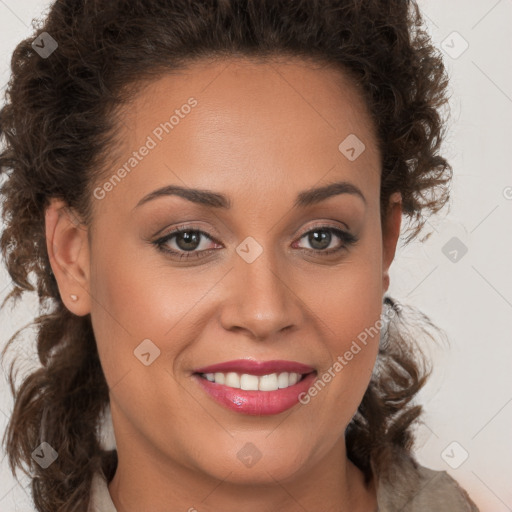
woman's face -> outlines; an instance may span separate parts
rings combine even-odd
[[[380,160],[370,119],[356,88],[338,71],[297,61],[279,64],[233,60],[196,64],[184,72],[159,79],[141,92],[125,110],[123,153],[94,190],[94,220],[89,240],[81,231],[82,248],[75,264],[65,260],[65,238],[53,242],[75,279],[59,278],[59,286],[68,307],[79,315],[90,313],[101,361],[110,391],[111,407],[121,471],[134,466],[142,473],[176,474],[190,471],[224,481],[262,483],[308,474],[314,466],[336,464],[345,456],[344,431],[366,391],[377,354],[383,295],[388,286],[387,270],[393,258],[400,224],[400,205],[393,208],[383,232],[379,210]],[[184,228],[185,233],[167,237],[175,228]],[[68,301],[69,292],[80,296],[77,302]],[[246,374],[241,383],[231,374]],[[234,360],[225,367],[205,368]],[[300,373],[297,385],[290,373]],[[175,186],[188,192],[182,192],[170,193]],[[212,383],[202,373],[214,374]],[[317,381],[316,392],[306,392]]]

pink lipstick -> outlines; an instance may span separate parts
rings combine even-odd
[[[251,415],[269,415],[281,413],[297,404],[300,394],[307,391],[315,379],[317,373],[313,367],[298,362],[278,360],[274,361],[258,361],[247,359],[240,359],[199,368],[194,371],[194,375],[203,390],[218,403],[234,411]]]

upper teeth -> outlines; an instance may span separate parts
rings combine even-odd
[[[275,373],[259,376],[248,374],[240,374],[233,372],[224,373],[220,372],[214,373],[207,373],[203,375],[209,381],[225,385],[229,387],[246,390],[274,391],[275,390],[289,387],[297,383],[301,376],[301,374],[290,372]]]

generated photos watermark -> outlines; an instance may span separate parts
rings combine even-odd
[[[165,135],[170,133],[192,110],[192,108],[197,107],[198,102],[195,98],[191,97],[179,109],[175,109],[174,114],[166,121],[161,123],[153,129],[151,134],[147,136],[145,143],[136,151],[133,151],[132,156],[107,180],[102,185],[95,188],[93,194],[96,199],[101,200],[121,182],[133,169],[137,167],[142,160],[164,139]]]
[[[373,339],[378,334],[380,340],[381,331],[383,327],[387,326],[388,322],[400,311],[401,307],[397,302],[393,307],[389,307],[382,313],[380,318],[376,321],[374,325],[366,329],[357,336],[357,339],[353,340],[350,348],[343,353],[343,355],[338,355],[335,362],[311,385],[307,392],[300,393],[298,397],[301,404],[306,405],[338,374],[343,370],[356,355],[360,353],[363,347],[367,345],[369,336]]]

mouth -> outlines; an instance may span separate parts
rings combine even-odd
[[[216,372],[214,373],[200,373],[199,376],[211,382],[233,388],[251,391],[262,391],[266,392],[281,389],[285,389],[296,384],[304,378],[307,374],[301,374],[293,372],[286,372],[266,374],[261,376],[244,373],[240,374],[235,372]]]
[[[290,361],[270,361],[236,360],[201,368],[196,370],[193,374],[202,389],[219,404],[229,409],[240,413],[252,415],[267,415],[278,414],[289,409],[297,404],[302,393],[307,391],[316,377],[317,373],[314,367]]]

